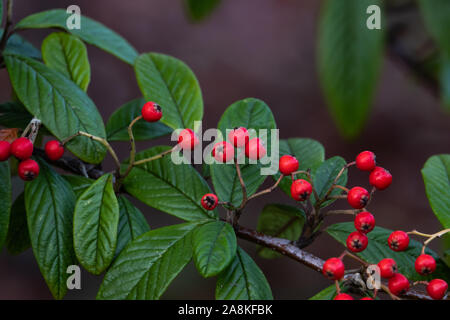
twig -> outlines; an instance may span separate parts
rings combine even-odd
[[[248,197],[247,201],[251,201],[250,200],[265,194],[272,192],[279,184],[284,177],[284,176],[282,173],[279,178],[277,180],[275,184],[270,187],[252,195],[253,196]]]
[[[176,146],[174,146],[174,147],[152,157],[139,160],[134,162],[134,166],[138,166],[146,163],[149,162],[162,158],[166,155],[172,152],[176,149]]]
[[[129,165],[127,169],[123,175],[120,177],[125,178],[126,178],[132,169],[134,165],[136,152],[136,146],[134,137],[133,132],[133,127],[136,122],[143,118],[141,117],[143,116],[138,116],[129,124],[128,129],[128,133],[130,141],[131,146],[130,157]]]
[[[244,180],[243,181],[242,174],[240,168],[240,166],[236,158],[236,156],[234,160],[234,161],[237,174],[242,190],[243,199],[242,200],[241,204],[238,209],[239,210],[240,210],[245,207],[245,206],[247,202],[247,192]]]

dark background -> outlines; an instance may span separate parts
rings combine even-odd
[[[415,81],[403,67],[386,58],[384,62],[370,118],[362,135],[356,141],[348,142],[340,137],[327,111],[317,75],[316,60],[316,37],[320,0],[225,0],[209,19],[199,24],[191,24],[178,0],[107,0],[47,1],[15,0],[14,17],[15,22],[29,14],[53,8],[65,8],[73,3],[79,5],[82,13],[99,21],[116,31],[125,38],[140,52],[154,51],[172,55],[184,61],[192,68],[201,85],[205,104],[204,128],[215,127],[223,111],[234,101],[247,97],[255,97],[263,100],[272,108],[282,138],[295,137],[308,137],[319,140],[326,148],[326,158],[339,154],[350,161],[362,150],[369,149],[375,151],[379,163],[390,170],[394,178],[392,186],[387,190],[376,194],[370,208],[376,216],[377,224],[388,228],[408,230],[417,228],[426,233],[436,232],[440,227],[428,204],[420,171],[424,163],[431,155],[450,152],[450,116],[444,112],[437,99]],[[89,45],[88,50],[92,72],[92,78],[88,93],[99,109],[105,120],[123,103],[140,96],[132,67],[104,52]],[[241,245],[252,255],[267,277],[276,299],[306,299],[331,283],[315,272],[287,258],[264,260],[254,255],[254,245],[240,240]],[[14,258],[3,252],[0,256],[0,299],[50,299],[51,296],[30,250]],[[162,298],[169,299],[214,299],[215,279],[202,280],[191,263],[176,279]],[[261,200],[250,204],[242,219],[244,225],[255,228],[258,214],[266,202],[292,202],[284,193],[277,191]],[[323,258],[340,254],[344,248],[326,235],[322,235],[308,250]],[[93,299],[101,280],[83,271],[82,290],[69,292],[66,298]],[[147,217],[152,228],[179,222],[179,220],[138,203],[139,207]],[[7,71],[3,68],[0,72],[0,101],[7,101],[11,95]],[[39,48],[44,37],[49,34],[50,30],[29,30],[20,33]],[[351,169],[349,184],[368,186],[367,175]],[[140,149],[160,143],[168,143],[167,138],[159,141],[139,144]],[[119,152],[124,158],[128,147],[127,143],[118,143]],[[328,222],[349,221],[348,217],[340,217]],[[18,193],[21,184],[15,180]],[[113,164],[108,157],[107,168]],[[337,205],[346,208],[343,201]]]

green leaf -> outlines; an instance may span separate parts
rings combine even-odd
[[[295,207],[279,204],[269,204],[264,207],[262,212],[259,217],[258,222],[257,231],[271,236],[278,237],[294,241],[299,238],[304,224],[305,218],[303,211]],[[279,257],[282,255],[270,249],[263,247],[258,247],[258,253],[261,257],[269,259]]]
[[[123,196],[119,196],[118,201],[120,210],[116,251],[116,255],[118,255],[128,243],[135,239],[142,234],[149,232],[150,228],[145,218],[139,209],[134,206],[127,198]]]
[[[109,266],[113,259],[116,248],[119,217],[119,205],[113,189],[112,174],[106,174],[94,182],[77,200],[74,213],[74,247],[77,258],[83,267],[93,274],[101,274]]]
[[[133,168],[128,176],[124,181],[123,185],[126,191],[133,196],[148,205],[152,207],[175,216],[186,221],[192,221],[217,217],[216,211],[207,211],[200,205],[200,200],[203,195],[211,191],[205,180],[201,176],[190,164],[182,164],[176,165],[172,162],[170,154],[162,159],[155,160]],[[158,146],[136,154],[136,161],[154,156],[171,148],[164,146]]]
[[[11,176],[10,169],[8,161],[0,162],[0,224],[0,251],[2,248],[7,236],[10,218],[10,215],[12,203],[12,195]]]
[[[68,175],[64,175],[66,176],[63,176],[66,181],[68,181],[72,188],[76,196],[76,198],[79,198],[84,192],[85,191],[95,182],[95,180],[88,178],[80,176]]]
[[[21,193],[16,199],[13,204],[11,210],[10,223],[6,240],[6,246],[9,253],[15,255],[19,254],[31,247],[31,241],[29,235],[27,220],[26,210],[25,205],[25,198],[24,193]]]
[[[109,141],[129,141],[128,128],[129,124],[138,116],[141,114],[141,109],[146,101],[142,98],[137,98],[125,104],[114,112],[109,119],[106,125],[106,130]],[[153,123],[147,122],[141,119],[133,126],[133,132],[135,140],[138,141],[148,140],[160,137],[168,134],[172,132],[172,129],[160,122],[155,122]]]
[[[231,130],[236,127],[245,127],[248,129],[254,129],[258,134],[260,129],[267,129],[267,154],[271,156],[271,129],[276,129],[276,124],[272,113],[270,109],[263,101],[252,98],[247,98],[234,103],[226,109],[218,124],[218,128],[225,138],[228,130]],[[232,203],[237,206],[242,202],[242,189],[236,171],[234,164],[228,164],[214,163],[210,165],[210,170],[213,184],[216,192],[220,200]],[[240,164],[242,176],[245,183],[248,195],[253,195],[266,178],[266,175],[261,175],[261,164],[247,164]]]
[[[138,55],[137,51],[122,37],[102,24],[96,21],[82,15],[79,29],[68,29],[66,22],[73,15],[62,9],[55,9],[53,10],[45,11],[30,15],[20,21],[15,27],[17,29],[61,28],[77,36],[86,42],[99,48],[115,56],[125,62],[132,65]]]
[[[25,184],[25,203],[29,233],[34,254],[42,274],[53,295],[57,299],[62,299],[67,291],[67,279],[69,275],[67,272],[67,267],[76,263],[75,255],[73,249],[73,228],[72,230],[73,213],[75,202],[75,196],[69,184],[59,175],[55,172],[43,161],[39,160],[40,170],[38,177],[34,180]]]
[[[136,60],[135,65],[135,71],[138,84],[141,91],[144,97],[147,101],[153,101],[159,104],[163,110],[163,115],[160,121],[173,129],[184,128],[189,128],[194,129],[194,121],[201,121],[203,116],[203,102],[201,90],[198,82],[194,74],[188,66],[181,61],[175,58],[166,55],[154,53],[141,54]]]
[[[366,249],[356,254],[369,263],[376,264],[384,258],[391,258],[395,260],[399,268],[399,272],[405,275],[411,281],[425,280],[435,278],[441,278],[447,281],[450,279],[450,270],[434,251],[427,249],[425,253],[432,255],[436,260],[437,264],[437,268],[431,277],[424,277],[416,273],[414,266],[416,258],[421,254],[422,244],[415,240],[411,239],[407,250],[400,252],[394,252],[388,247],[387,240],[389,235],[394,231],[379,227],[375,227],[374,230],[368,233],[369,243]],[[354,231],[354,222],[340,223],[329,226],[327,229],[328,234],[344,245],[349,234]]]
[[[200,21],[204,19],[211,14],[214,9],[219,5],[221,1],[219,0],[184,0],[185,8],[190,18],[194,21]]]
[[[441,88],[442,101],[447,110],[450,110],[450,53],[441,58],[440,82]]]
[[[102,138],[106,137],[102,119],[91,99],[76,85],[58,72],[51,69],[43,64],[31,59],[17,55],[4,55],[4,57],[13,87],[19,98],[29,112],[42,121],[43,125],[59,140],[63,140],[81,130]],[[79,136],[67,143],[66,147],[79,158],[90,163],[100,163],[103,159],[107,150],[101,144],[86,137]]]
[[[147,300],[154,299],[159,299],[175,277],[183,270],[192,257],[192,231],[199,223],[186,223],[161,228],[150,231],[140,236],[131,242],[120,254],[106,274],[97,296],[97,299],[112,299],[116,300],[121,299]]]
[[[3,1],[0,1],[0,25],[2,24],[3,12]]]
[[[236,256],[227,269],[220,274],[217,280],[215,296],[217,300],[273,300],[271,289],[264,275],[257,265],[245,251],[238,246]]]
[[[327,0],[324,4],[319,26],[318,61],[320,79],[330,111],[342,135],[352,138],[359,134],[365,123],[375,90],[383,54],[383,30],[369,30],[365,24],[369,16],[366,12],[369,5],[377,5],[381,7],[381,0]]]
[[[448,54],[450,54],[450,40],[448,36],[448,30],[450,30],[450,3],[445,0],[437,0],[431,1],[423,0],[419,0],[420,9],[424,19],[425,24],[432,36],[435,40],[441,49]]]
[[[203,225],[196,229],[193,234],[193,239],[194,261],[198,271],[205,278],[215,276],[227,267],[236,255],[237,242],[235,233],[231,225],[221,221],[215,221]]]
[[[83,91],[87,91],[90,80],[90,65],[88,59],[87,50],[84,44],[78,37],[62,32],[58,32],[51,34],[45,38],[42,44],[42,54],[45,64],[49,67],[61,73],[78,85]]]
[[[328,159],[320,165],[315,172],[313,178],[314,186],[317,192],[320,199],[324,198],[327,192],[332,185],[335,179],[341,170],[346,164],[346,161],[342,157],[336,156]],[[347,168],[338,180],[337,184],[342,186],[346,186],[347,182]],[[331,192],[330,196],[340,195],[343,191],[340,189],[335,189]],[[328,200],[323,203],[322,206],[323,207],[327,206],[336,200],[333,199],[332,200]],[[315,199],[313,194],[312,199],[315,204]]]
[[[25,56],[36,59],[41,60],[42,58],[41,52],[36,48],[29,42],[22,37],[15,33],[9,37],[3,53],[8,54],[16,54]],[[0,37],[2,37],[4,30],[0,28]]]
[[[336,287],[334,284],[324,289],[312,297],[307,300],[332,300],[336,294]]]
[[[0,105],[0,125],[9,128],[25,128],[32,119],[32,115],[25,109],[23,105],[17,102],[6,102]]]

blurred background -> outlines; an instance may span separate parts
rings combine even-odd
[[[15,22],[32,13],[55,8],[65,8],[73,4],[80,6],[82,14],[94,18],[117,32],[130,42],[140,52],[160,52],[174,56],[186,62],[197,76],[202,89],[205,107],[203,128],[215,127],[221,115],[230,104],[242,98],[255,97],[264,100],[272,109],[282,138],[305,137],[316,139],[324,145],[327,157],[339,155],[350,161],[362,150],[370,149],[376,153],[378,162],[390,170],[394,178],[393,184],[388,190],[376,193],[370,209],[375,214],[378,225],[393,229],[411,230],[417,228],[426,233],[436,232],[440,227],[428,204],[420,171],[424,163],[431,155],[450,152],[450,115],[445,112],[433,91],[415,78],[403,63],[386,52],[369,119],[362,133],[356,140],[348,141],[340,136],[328,111],[318,78],[316,54],[318,23],[321,1],[313,0],[224,0],[208,18],[200,23],[191,23],[180,1],[154,0],[75,0],[16,0],[14,7]],[[99,109],[105,121],[122,104],[140,96],[133,69],[116,58],[92,46],[87,46],[93,76],[87,92]],[[255,260],[267,277],[276,299],[305,299],[331,284],[323,276],[287,258],[264,260],[255,255],[255,245],[239,240],[241,245]],[[0,299],[52,299],[30,249],[18,256],[10,256],[4,251],[0,255]],[[163,299],[214,299],[215,279],[202,280],[192,263],[175,280],[164,295]],[[266,203],[292,203],[283,192],[277,191],[259,201],[252,202],[242,218],[242,224],[256,229],[257,216]],[[82,271],[82,290],[70,290],[65,299],[94,299],[101,280]],[[324,233],[307,250],[323,258],[340,254],[344,248]],[[152,229],[179,222],[179,220],[134,201],[146,216]],[[29,30],[19,33],[38,48],[50,30]],[[6,69],[0,69],[0,101],[9,101],[11,90]],[[368,187],[368,175],[351,169],[349,175],[349,186],[360,184]],[[138,148],[170,143],[168,137],[147,143],[139,143]],[[128,150],[128,143],[115,143],[119,154],[125,155]],[[350,220],[345,217],[332,217],[326,224]],[[22,189],[19,181],[15,180],[16,194]],[[109,157],[104,168],[113,167]],[[343,208],[347,205],[342,202],[334,206]],[[434,243],[432,247],[439,251],[439,243]],[[267,179],[265,186],[272,184],[272,179]],[[413,23],[422,24],[419,16]]]

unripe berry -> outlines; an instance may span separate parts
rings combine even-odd
[[[21,162],[20,163],[18,167],[18,174],[22,180],[26,181],[30,181],[34,179],[38,176],[40,170],[39,166],[37,162],[31,159],[28,159]]]
[[[12,144],[11,145],[11,153],[17,158],[21,160],[25,160],[31,157],[33,152],[33,146],[32,142],[28,139],[24,137],[17,138],[19,139],[14,140]]]
[[[9,142],[7,141],[1,140],[0,143],[0,161],[4,161],[8,160],[11,154],[11,146]]]
[[[381,167],[375,167],[375,169],[370,173],[369,177],[369,181],[371,185],[375,187],[379,190],[383,190],[389,187],[392,182],[392,176],[389,171]]]
[[[365,207],[367,204],[370,198],[370,196],[369,192],[365,189],[361,187],[352,187],[354,188],[350,189],[347,195],[347,200],[350,205],[351,206],[356,209],[360,209]]]
[[[428,294],[432,299],[437,300],[441,300],[445,295],[448,288],[448,286],[447,282],[441,279],[433,279],[428,284],[426,289]]]
[[[312,188],[311,184],[307,181],[303,179],[297,179],[292,182],[291,187],[291,195],[294,200],[299,201],[304,201],[309,197],[312,192]]]
[[[243,127],[238,127],[240,128],[235,128],[231,131],[229,132],[228,139],[235,147],[240,148],[246,146],[249,141],[249,134],[247,129]]]
[[[388,238],[388,244],[390,248],[394,251],[402,251],[408,248],[409,242],[409,237],[407,233],[403,231],[393,231]]]
[[[356,215],[355,219],[354,220],[355,229],[363,233],[367,233],[373,230],[375,225],[375,218],[370,212],[364,211]]]
[[[160,106],[154,102],[149,101],[144,104],[141,110],[141,114],[144,120],[148,122],[155,122],[160,120],[162,116],[162,111]]]
[[[368,244],[368,239],[366,235],[358,231],[354,231],[356,232],[351,232],[346,241],[347,248],[351,251],[354,252],[360,252],[366,249],[366,248]]]
[[[323,275],[328,278],[332,280],[340,280],[344,275],[345,271],[345,267],[341,259],[337,258],[331,258],[327,260],[326,260],[323,266],[322,271]]]
[[[245,154],[248,158],[253,160],[257,160],[264,157],[266,154],[266,150],[262,142],[259,138],[252,138],[245,146]]]
[[[375,168],[376,164],[376,158],[374,153],[370,151],[362,151],[356,158],[356,164],[357,168],[363,171],[371,171]]]
[[[55,140],[51,140],[46,143],[45,148],[45,152],[48,158],[53,161],[59,160],[63,155],[64,153],[64,148],[62,144],[59,141]]]
[[[391,293],[395,295],[400,295],[406,293],[409,289],[410,285],[409,281],[403,274],[397,273],[394,276],[389,279],[388,286]]]
[[[422,254],[416,259],[415,264],[415,271],[421,275],[428,275],[434,272],[436,268],[436,262],[434,258],[430,255],[426,254]]]
[[[187,150],[193,150],[199,143],[199,141],[196,135],[193,130],[189,129],[184,129],[179,133],[178,143],[181,148]]]
[[[294,172],[298,170],[299,166],[299,162],[298,161],[294,156],[288,155],[284,155],[280,158],[279,163],[279,169],[281,173],[285,175],[289,175]]]
[[[354,300],[353,297],[345,293],[341,293],[337,295],[336,295],[334,299],[332,300]]]
[[[234,148],[232,144],[226,141],[222,141],[215,144],[212,151],[212,156],[219,162],[227,162],[233,159],[234,157]]]
[[[218,203],[218,199],[216,195],[211,193],[207,193],[209,194],[205,194],[201,199],[201,204],[204,209],[209,210],[213,210],[217,207]]]
[[[369,297],[365,297],[363,298],[359,299],[361,300],[375,300],[373,298]]]
[[[378,266],[380,270],[380,276],[387,279],[393,277],[395,273],[399,272],[398,271],[398,268],[396,263],[394,259],[388,258],[386,258],[381,260],[378,264]]]

